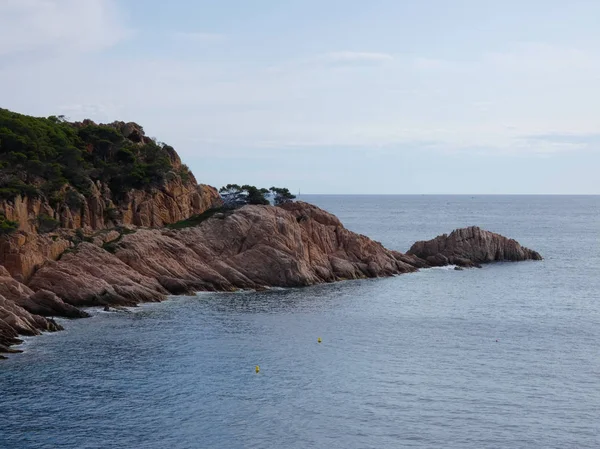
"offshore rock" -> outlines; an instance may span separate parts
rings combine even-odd
[[[428,241],[420,241],[415,243],[406,254],[410,256],[415,256],[426,261],[430,266],[444,266],[453,264],[458,266],[467,267],[478,266],[485,263],[507,261],[542,260],[542,256],[537,252],[521,246],[516,240],[510,239],[499,234],[483,230],[478,227],[474,226],[455,230],[449,235],[445,234]]]

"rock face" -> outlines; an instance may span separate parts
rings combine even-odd
[[[443,266],[451,264],[466,267],[499,261],[511,261],[542,260],[542,256],[538,253],[522,246],[516,241],[495,233],[483,230],[476,226],[454,230],[450,235],[445,234],[428,241],[418,241],[410,249],[407,254],[412,255],[424,260],[431,266]]]
[[[81,229],[88,233],[95,231],[112,228],[118,225],[129,225],[147,227],[160,227],[183,220],[217,206],[221,204],[220,196],[215,188],[205,185],[197,185],[191,174],[191,180],[185,184],[178,177],[159,188],[130,191],[118,205],[114,203],[109,189],[100,184],[94,188],[93,195],[87,198],[81,197],[81,210],[74,211],[64,204],[54,209],[47,203],[38,198],[23,198],[18,196],[12,201],[0,201],[0,211],[4,211],[6,218],[19,223],[19,232],[7,238],[0,240],[0,262],[15,278],[26,281],[38,267],[48,260],[54,260],[72,245],[67,230]],[[53,218],[60,222],[60,231],[43,234],[39,232],[37,218],[42,214]]]
[[[56,260],[64,251],[73,245],[64,235],[55,234],[51,235],[23,232],[19,232],[0,240],[0,264],[16,279],[23,282],[29,278],[35,270],[48,260]]]
[[[161,186],[143,190],[132,190],[117,202],[108,187],[99,182],[91,185],[91,194],[87,198],[66,186],[63,193],[72,192],[78,199],[75,209],[64,203],[52,206],[46,200],[39,197],[23,197],[19,195],[10,200],[0,200],[0,211],[3,211],[6,218],[19,224],[19,230],[28,233],[36,233],[40,230],[39,217],[43,215],[53,218],[62,229],[77,229],[98,230],[110,228],[119,225],[131,225],[149,227],[159,227],[185,219],[195,214],[200,214],[209,209],[221,205],[220,196],[215,188],[207,185],[198,185],[191,174],[185,182],[177,176]]]
[[[39,335],[41,331],[55,331],[63,329],[52,320],[43,317],[29,312],[26,307],[20,305],[27,301],[30,296],[34,294],[32,290],[13,279],[4,268],[0,266],[0,353],[5,352],[10,352],[9,346],[20,343],[18,335]],[[86,316],[77,311],[80,316]]]
[[[246,206],[232,213],[217,215],[195,227],[178,230],[140,229],[124,236],[116,245],[114,255],[86,242],[58,262],[46,264],[34,275],[29,284],[34,290],[44,289],[55,293],[66,302],[73,305],[124,305],[145,301],[156,301],[168,294],[189,293],[202,290],[225,291],[271,287],[296,287],[340,280],[384,276],[415,271],[415,267],[399,259],[398,255],[384,248],[381,244],[346,230],[336,217],[314,206],[304,203],[292,203],[283,208],[267,206]]]
[[[346,229],[335,216],[307,203],[297,202],[278,207],[266,206],[246,206],[235,211],[219,212],[193,226],[175,229],[138,228],[132,227],[106,231],[100,236],[70,247],[57,261],[49,260],[39,267],[25,285],[14,278],[0,265],[0,352],[8,350],[8,346],[17,342],[19,334],[33,335],[43,330],[59,330],[59,326],[46,316],[85,317],[77,306],[132,306],[142,302],[163,300],[170,294],[188,294],[198,291],[232,291],[238,289],[259,289],[271,287],[299,287],[334,281],[396,275],[424,268],[452,263],[466,267],[497,260],[541,260],[540,255],[519,245],[516,241],[476,228],[461,229],[427,242],[417,242],[407,254],[388,250],[379,243]]]

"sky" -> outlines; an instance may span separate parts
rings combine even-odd
[[[200,182],[219,187],[228,183],[286,186],[301,193],[403,194],[600,194],[600,2],[596,0],[368,0],[0,0],[0,107],[35,116],[64,115],[71,120],[90,118],[98,122],[133,121],[142,125],[147,134],[174,146]]]

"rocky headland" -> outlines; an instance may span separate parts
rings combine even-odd
[[[170,295],[193,294],[199,291],[229,291],[278,287],[299,287],[344,280],[392,276],[435,266],[452,264],[467,268],[494,261],[540,260],[542,256],[510,239],[475,227],[461,229],[426,242],[417,242],[406,254],[384,248],[381,244],[347,229],[334,215],[306,202],[286,202],[278,206],[248,205],[238,208],[224,208],[216,188],[199,184],[171,147],[148,139],[139,125],[119,122],[107,125],[97,125],[91,122],[71,123],[53,119],[36,119],[0,110],[0,128],[15,121],[25,121],[39,133],[63,133],[68,136],[69,155],[78,161],[74,165],[70,159],[46,160],[30,149],[0,147],[0,207],[0,353],[12,352],[10,347],[19,343],[19,336],[62,329],[53,317],[83,318],[89,315],[80,308],[92,306],[114,307],[161,301]],[[62,163],[63,175],[58,183],[44,171],[45,163],[54,170]],[[131,182],[127,176],[133,170],[141,180]],[[72,169],[81,166],[87,167],[80,172]]]

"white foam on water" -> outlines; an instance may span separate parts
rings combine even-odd
[[[448,266],[436,267],[432,267],[428,269],[435,270],[442,270],[446,271],[450,270],[454,270],[457,265],[446,265]]]

